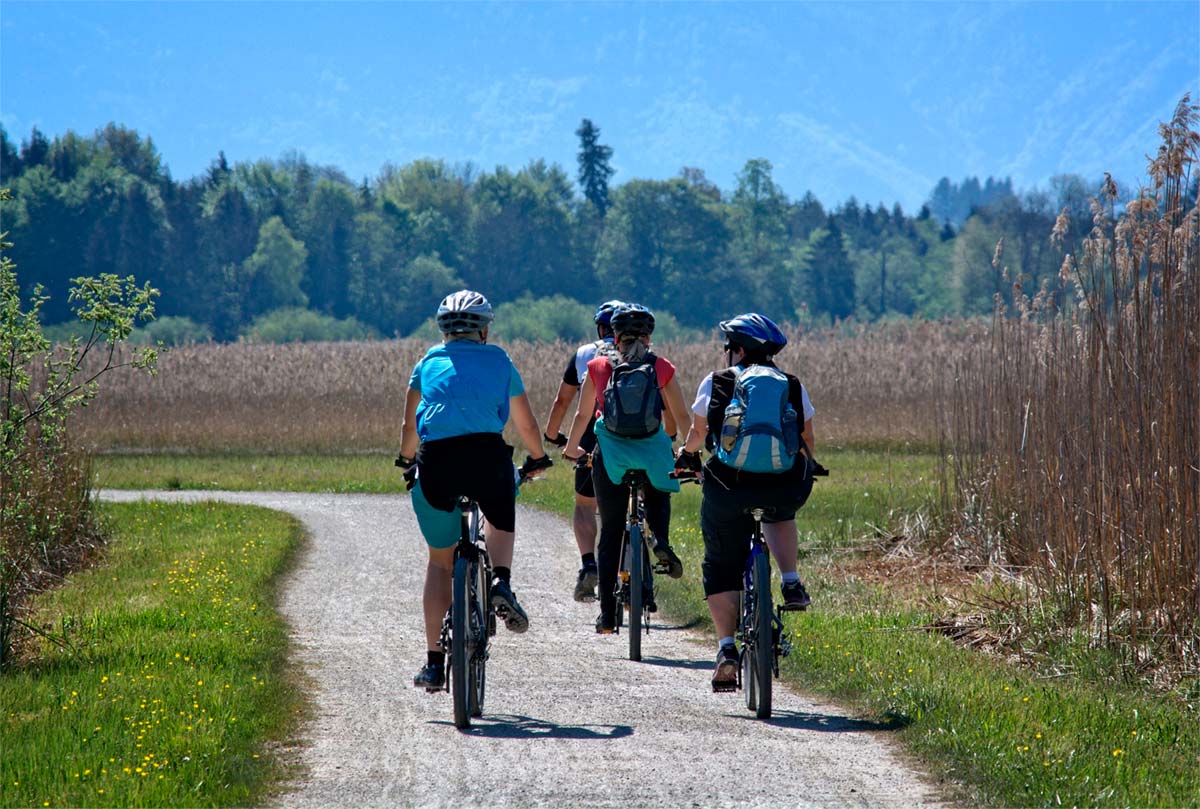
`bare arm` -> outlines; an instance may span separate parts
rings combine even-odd
[[[690,423],[689,415],[690,411],[685,403],[682,391],[677,376],[672,376],[671,380],[662,390],[668,413],[673,420],[675,425],[681,425]]]
[[[684,444],[681,450],[689,452],[697,452],[703,447],[708,431],[707,422],[707,418],[693,413],[690,428]]]
[[[554,438],[560,430],[569,407],[579,390],[579,386],[571,385],[565,381],[560,384],[559,389],[546,422],[545,434]]]
[[[409,388],[406,394],[405,409],[402,427],[402,436],[400,454],[407,458],[415,458],[419,448],[420,443],[417,432],[416,423],[416,410],[421,398],[420,392]]]
[[[595,387],[590,375],[585,380],[581,390],[577,411],[574,417],[564,454],[580,455],[585,452],[579,445],[594,412],[596,404]]]
[[[539,426],[533,413],[527,394],[523,392],[510,398],[510,417],[528,451],[529,455],[535,459],[543,458],[546,454],[542,448],[542,441]]]

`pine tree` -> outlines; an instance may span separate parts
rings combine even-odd
[[[588,201],[594,206],[601,218],[605,216],[609,207],[608,180],[615,173],[609,164],[613,149],[598,142],[600,131],[591,120],[585,118],[575,133],[580,139],[580,148],[578,156],[579,173],[578,180]]]

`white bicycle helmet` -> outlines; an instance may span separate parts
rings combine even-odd
[[[486,298],[478,292],[464,289],[446,296],[439,306],[436,318],[437,326],[443,334],[457,334],[482,330],[488,327],[494,318],[493,308]]]

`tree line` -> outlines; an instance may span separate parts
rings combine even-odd
[[[1054,178],[1049,189],[1017,194],[1009,180],[941,180],[917,215],[851,198],[829,209],[810,192],[793,199],[774,181],[768,159],[747,160],[731,191],[723,191],[698,168],[686,167],[667,180],[632,179],[612,186],[611,147],[601,143],[599,128],[586,119],[576,132],[580,144],[576,178],[559,165],[536,160],[515,171],[502,166],[490,171],[428,159],[383,167],[375,177],[355,182],[337,167],[314,165],[298,154],[231,165],[221,152],[203,174],[181,182],[171,178],[151,138],[113,123],[86,137],[70,131],[51,140],[36,129],[18,147],[0,127],[0,182],[14,192],[0,210],[26,296],[39,284],[51,297],[41,311],[48,325],[71,319],[67,294],[71,277],[109,273],[133,275],[161,290],[159,314],[189,335],[229,340],[282,319],[294,324],[304,317],[347,334],[408,335],[425,325],[442,294],[463,286],[480,289],[497,305],[522,301],[530,311],[589,311],[600,299],[623,298],[642,302],[684,327],[705,328],[737,311],[760,310],[779,320],[818,323],[914,316],[935,317],[991,312],[994,295],[1006,300],[1018,278],[1026,290],[1055,282],[1062,257],[1048,237],[1063,209],[1080,235],[1090,227],[1088,200],[1097,185],[1073,175]],[[544,336],[577,337],[578,319],[559,319]],[[995,246],[1005,240],[1004,266],[992,266]]]

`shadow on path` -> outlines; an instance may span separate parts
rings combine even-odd
[[[904,724],[895,722],[880,722],[869,720],[855,719],[843,716],[802,712],[774,710],[771,719],[761,720],[749,713],[727,714],[729,717],[764,723],[768,725],[799,730],[804,730],[829,733],[843,733],[893,731],[901,729]]]
[[[711,660],[680,660],[657,657],[643,656],[641,663],[648,665],[673,668],[696,670],[705,670],[712,669],[714,664]]]
[[[465,735],[488,738],[521,739],[608,740],[622,738],[632,735],[634,729],[628,725],[565,725],[521,715],[495,715],[473,719],[471,726],[460,731]],[[434,720],[429,723],[453,726],[453,722]]]

